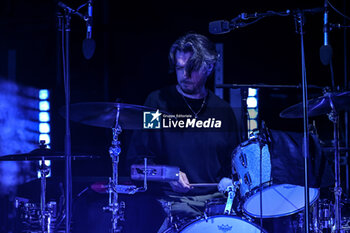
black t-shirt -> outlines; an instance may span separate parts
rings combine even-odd
[[[149,129],[136,132],[136,136],[132,142],[128,153],[129,159],[136,155],[155,155],[154,162],[157,164],[175,166],[179,167],[182,172],[186,173],[190,183],[218,183],[222,177],[231,177],[231,154],[233,150],[239,143],[239,135],[234,114],[228,103],[218,97],[211,90],[205,98],[205,103],[203,106],[203,99],[190,99],[183,96],[177,91],[175,86],[171,86],[152,92],[147,98],[144,105],[167,112],[162,118],[166,122],[161,129]],[[186,195],[195,195],[212,193],[218,190],[215,186],[211,188],[195,188],[189,191]],[[177,127],[168,122],[182,120],[185,122],[184,127]],[[164,184],[161,189],[167,194],[171,194],[172,190],[168,184]],[[171,115],[179,116],[177,119],[165,117]],[[196,114],[199,110],[198,119],[194,118],[194,111]],[[186,125],[187,121],[193,122]],[[202,121],[198,125],[197,121]]]

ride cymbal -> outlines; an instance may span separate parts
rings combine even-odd
[[[308,116],[313,117],[321,115],[332,113],[332,109],[338,113],[343,110],[350,109],[350,91],[346,92],[339,92],[341,93],[333,92],[329,92],[324,94],[323,96],[308,100]],[[303,103],[299,103],[294,105],[287,108],[280,113],[280,117],[285,118],[303,118]]]

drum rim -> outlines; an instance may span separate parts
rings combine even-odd
[[[227,217],[236,219],[241,220],[255,227],[263,233],[269,233],[266,230],[255,223],[252,222],[247,219],[245,219],[242,217],[234,216],[230,215],[226,215],[222,214],[223,215],[215,215],[206,217],[202,216],[199,218],[194,219],[185,224],[184,226],[180,227],[178,232],[181,233],[185,228],[189,226],[193,223],[198,221],[205,220],[217,217]]]
[[[240,195],[241,197],[241,201],[244,202],[243,204],[252,196],[256,194],[259,191],[260,187],[258,186],[249,191],[245,193],[243,197]],[[272,180],[265,182],[262,184],[262,187],[263,189],[271,187],[274,185]],[[240,191],[238,192],[240,193]]]
[[[245,203],[242,203],[241,208],[245,214],[246,213],[249,216],[255,218],[260,218],[260,215],[256,215],[248,212],[244,206],[247,200],[254,195],[257,194],[259,187],[257,187],[252,190],[246,193],[245,196],[242,201]],[[262,218],[277,218],[282,217],[289,216],[293,214],[297,213],[301,211],[305,208],[305,206],[303,207],[298,209],[294,211],[286,213],[287,214],[273,215],[263,215]],[[299,186],[304,188],[304,186],[297,185],[293,184],[283,183],[285,184],[273,184],[272,181],[271,181],[264,183],[263,188],[265,188],[265,187],[269,188],[275,185],[292,185]],[[317,191],[316,197],[310,203],[310,205],[312,205],[319,199],[320,193],[320,189],[318,188],[309,187],[309,189],[313,189]],[[249,196],[247,196],[248,193],[253,193]]]

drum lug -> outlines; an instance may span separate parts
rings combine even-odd
[[[252,182],[251,178],[249,173],[246,173],[244,176],[244,183],[249,186],[251,186]]]
[[[239,158],[239,159],[241,163],[244,168],[247,168],[248,164],[247,166],[247,157],[245,153],[241,152]]]
[[[244,219],[250,222],[253,222],[253,218],[245,214],[243,216]]]

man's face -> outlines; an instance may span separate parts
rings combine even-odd
[[[195,70],[190,74],[187,73],[185,69],[186,64],[190,58],[191,58],[192,54],[191,52],[187,52],[177,51],[175,55],[176,61],[176,70],[177,80],[180,87],[184,93],[191,94],[198,94],[202,90],[205,85],[207,78],[207,72],[202,68],[198,69],[200,70]]]

